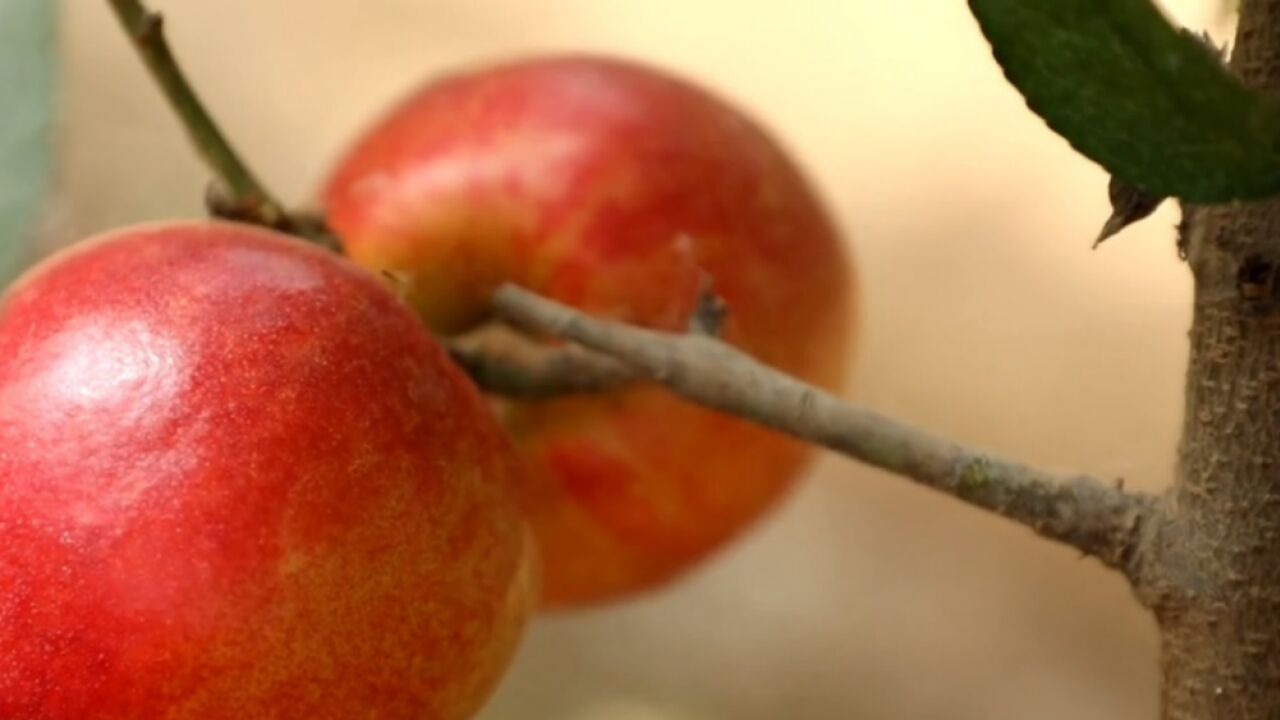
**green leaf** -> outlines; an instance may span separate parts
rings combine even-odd
[[[56,60],[54,39],[55,3],[50,0],[0,0],[0,286],[19,272],[30,257],[32,227],[37,215],[49,175],[52,145],[53,92]]]
[[[1280,101],[1245,88],[1222,64],[1214,51],[1192,33],[1174,28],[1150,0],[968,0],[971,8],[1009,81],[1024,95],[1030,108],[1078,150],[1120,178],[1156,195],[1172,195],[1195,203],[1264,197],[1280,191]]]

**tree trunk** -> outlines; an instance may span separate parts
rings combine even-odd
[[[1146,547],[1133,571],[1138,593],[1156,613],[1162,635],[1163,719],[1168,720],[1275,720],[1280,717],[1280,200],[1190,210],[1186,224],[1188,260],[1195,279],[1194,317],[1191,333],[1184,422],[1175,485],[1162,500],[1155,518],[1146,525]],[[1280,0],[1243,0],[1232,66],[1249,85],[1274,93],[1280,90]]]

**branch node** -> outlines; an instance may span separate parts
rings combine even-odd
[[[163,33],[164,20],[161,13],[146,10],[136,28],[131,34],[135,43],[141,45],[157,41]]]
[[[451,356],[482,390],[508,397],[524,399],[545,399],[572,394],[603,392],[632,382],[637,378],[632,370],[615,359],[575,347],[554,347],[540,344],[530,338],[510,332],[500,334],[482,331],[478,335],[451,340],[445,345]]]

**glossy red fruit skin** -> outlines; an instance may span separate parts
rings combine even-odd
[[[816,193],[779,144],[744,114],[693,84],[641,65],[586,55],[529,59],[458,74],[425,85],[373,125],[343,157],[323,188],[323,206],[353,260],[375,271],[390,271],[422,316],[439,331],[463,331],[487,319],[488,297],[501,281],[512,281],[589,312],[651,327],[679,330],[689,321],[704,274],[730,309],[723,337],[775,366],[829,388],[839,388],[850,360],[855,284],[845,246]],[[503,404],[504,417],[530,470],[529,493],[543,559],[544,607],[561,607],[601,602],[660,585],[692,567],[776,504],[803,471],[811,452],[777,434],[689,405],[653,388],[547,401]]]
[[[330,718],[469,718],[494,684],[520,634],[533,591],[525,526],[512,492],[516,467],[510,448],[478,395],[406,308],[374,279],[341,259],[274,233],[226,223],[177,222],[125,229],[62,253],[27,274],[0,300],[0,718],[15,720]]]

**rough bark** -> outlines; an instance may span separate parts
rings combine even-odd
[[[1162,638],[1162,717],[1166,720],[1274,720],[1280,717],[1280,274],[1280,199],[1263,202],[1193,209],[1186,246],[1195,286],[1183,432],[1174,487],[1160,502],[1156,521],[1146,524],[1147,547],[1134,578],[1138,594],[1156,612]],[[1232,65],[1248,84],[1272,92],[1280,91],[1280,0],[1244,0]]]

